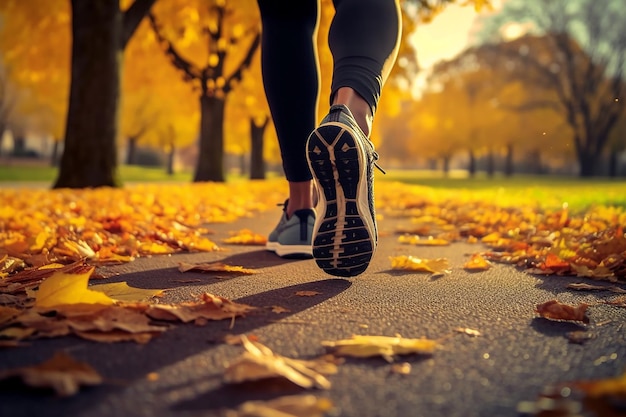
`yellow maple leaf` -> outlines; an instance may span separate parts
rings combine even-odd
[[[399,337],[375,336],[353,335],[351,339],[346,339],[335,341],[323,341],[322,345],[333,349],[335,354],[344,356],[363,357],[381,356],[390,362],[393,360],[394,355],[415,354],[432,354],[438,346],[438,342],[427,339],[412,339]]]
[[[38,290],[35,294],[36,297],[35,306],[44,308],[67,304],[78,304],[82,303],[91,304],[102,304],[109,305],[114,303],[114,300],[101,292],[90,290],[88,287],[89,278],[95,269],[91,266],[86,266],[82,268],[77,269],[75,273],[67,273],[59,271],[55,272],[41,283]]]
[[[416,257],[401,255],[403,256],[390,257],[391,263],[391,268],[394,270],[402,270],[424,272],[429,272],[435,274],[445,274],[450,272],[449,267],[449,263],[446,258],[426,259],[421,259]]]

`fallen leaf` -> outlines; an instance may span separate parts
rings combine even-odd
[[[235,410],[227,410],[224,417],[322,417],[329,411],[333,409],[333,404],[328,398],[318,398],[312,395],[296,395],[294,396],[285,396],[266,401],[248,401],[243,403]]]
[[[90,365],[77,361],[66,353],[62,352],[56,352],[52,358],[38,365],[27,367],[16,368],[0,372],[0,380],[12,378],[19,378],[25,385],[35,388],[51,388],[60,396],[71,396],[77,393],[80,387],[84,385],[89,386],[98,385],[104,382],[102,378]]]
[[[251,306],[234,302],[225,298],[206,293],[201,296],[200,301],[194,302],[186,302],[174,305],[158,304],[152,304],[147,307],[146,314],[153,319],[171,321],[181,321],[185,323],[191,322],[201,318],[209,320],[214,320],[231,319],[235,317],[244,315],[256,308]]]
[[[346,339],[335,341],[323,341],[322,345],[332,349],[334,354],[342,356],[364,357],[381,356],[387,361],[392,362],[395,355],[414,354],[424,354],[431,355],[438,346],[437,342],[427,339],[411,339],[399,337],[373,336],[353,335],[351,339]]]
[[[439,275],[450,273],[448,260],[444,258],[430,259],[422,259],[411,256],[401,255],[403,256],[390,257],[392,270],[402,270],[424,272],[428,272]]]
[[[113,299],[119,301],[141,301],[148,300],[154,297],[157,297],[163,294],[163,290],[157,289],[144,289],[131,287],[125,282],[118,282],[116,283],[99,284],[88,287],[92,290],[101,292]]]
[[[400,243],[412,245],[417,246],[446,246],[450,244],[448,240],[440,238],[436,238],[432,236],[428,236],[427,238],[423,238],[417,235],[403,235],[398,237],[398,242]]]
[[[224,243],[230,244],[253,245],[257,245],[262,246],[267,243],[267,237],[261,234],[255,233],[248,229],[243,229],[237,232],[231,232],[231,236],[223,240]]]
[[[279,314],[284,313],[288,313],[292,311],[288,309],[280,306],[272,306],[271,309],[272,312],[275,313]]]
[[[551,300],[541,304],[537,304],[536,311],[541,317],[552,320],[575,321],[586,323],[589,323],[589,319],[586,312],[588,305],[580,302],[578,306],[572,306],[558,302],[557,300]]]
[[[248,275],[256,273],[256,270],[252,269],[248,269],[241,266],[234,266],[228,265],[218,261],[206,263],[193,264],[182,262],[179,263],[179,271],[182,272],[194,271],[203,272],[224,272],[244,274]]]
[[[481,333],[477,330],[472,329],[468,328],[456,328],[455,331],[459,333],[463,333],[467,335],[476,337],[481,336]]]
[[[464,265],[464,269],[470,271],[482,271],[487,270],[491,268],[492,264],[480,254],[476,253],[477,254],[472,254],[471,258]]]
[[[304,297],[310,297],[321,294],[321,292],[315,291],[306,291],[302,290],[304,291],[298,291],[294,294],[297,296]]]
[[[605,290],[603,291],[609,290],[609,287],[600,285],[593,285],[585,283],[571,283],[567,285],[567,288],[578,290],[584,290],[588,291],[595,290]]]
[[[336,364],[322,360],[317,361],[311,360],[307,361],[288,358],[274,353],[267,347],[257,342],[252,342],[242,335],[241,339],[245,352],[227,366],[224,376],[224,381],[228,383],[240,383],[246,381],[253,381],[271,378],[282,377],[303,388],[313,388],[330,389],[331,383],[324,375],[333,374],[337,372]]]
[[[49,277],[40,284],[39,289],[36,293],[36,306],[42,308],[52,307],[65,304],[76,304],[80,303],[101,304],[113,304],[114,300],[100,292],[88,289],[88,281],[90,276],[94,270],[94,266],[84,266],[71,273],[56,271]]]

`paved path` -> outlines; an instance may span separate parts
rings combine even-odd
[[[391,374],[389,364],[382,359],[348,359],[331,378],[332,389],[312,393],[330,398],[337,408],[329,415],[362,417],[373,416],[441,417],[518,416],[518,403],[535,399],[545,385],[568,380],[614,377],[626,370],[626,310],[601,304],[590,308],[592,339],[582,345],[570,343],[564,335],[579,326],[534,318],[534,305],[555,298],[573,304],[583,301],[592,304],[611,295],[606,292],[597,293],[569,291],[565,286],[580,279],[531,276],[501,264],[486,272],[469,273],[461,269],[469,254],[479,249],[477,245],[457,244],[447,247],[417,248],[397,244],[392,232],[400,220],[384,220],[380,224],[383,236],[372,264],[366,273],[352,280],[334,279],[317,269],[313,260],[288,261],[255,247],[229,246],[227,252],[188,254],[147,258],[102,270],[114,280],[127,281],[131,286],[170,289],[163,302],[187,300],[204,291],[260,307],[279,305],[292,311],[278,315],[266,309],[236,321],[231,331],[229,321],[213,322],[203,327],[180,325],[147,344],[96,344],[72,338],[37,341],[28,347],[0,351],[0,369],[33,364],[49,358],[55,350],[65,349],[78,359],[91,363],[108,379],[105,385],[81,391],[75,398],[63,399],[20,391],[2,384],[0,392],[0,416],[70,416],[74,417],[137,416],[213,416],[248,399],[262,399],[299,392],[290,387],[276,385],[235,387],[222,384],[223,365],[241,352],[241,348],[220,343],[225,334],[253,334],[273,350],[285,356],[303,358],[318,356],[325,352],[319,342],[363,334],[442,339],[442,348],[430,357],[409,356],[398,359],[413,365],[410,375]],[[427,274],[396,273],[390,270],[389,255],[412,254],[423,258],[448,257],[453,268],[452,274],[433,279]],[[257,274],[221,280],[197,273],[180,274],[176,268],[179,261],[202,262],[217,260],[260,270]],[[273,228],[278,216],[276,212],[213,227],[217,242],[231,231],[247,227],[264,234]],[[479,330],[483,336],[471,337],[453,331],[460,326]],[[296,297],[295,291],[312,290],[322,293],[313,297]],[[200,278],[200,283],[180,284],[179,279]],[[146,378],[148,373],[159,373],[157,381]]]

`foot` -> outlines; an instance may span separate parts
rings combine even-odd
[[[265,248],[274,252],[281,257],[290,258],[312,258],[312,233],[315,221],[315,211],[311,209],[305,209],[297,210],[289,217],[286,210],[289,201],[284,202],[283,213],[278,224],[270,234]]]
[[[310,168],[319,192],[318,216],[313,232],[313,256],[318,266],[329,274],[344,277],[353,277],[365,271],[373,256],[377,243],[377,232],[373,196],[373,165],[378,158],[373,145],[358,126],[349,109],[343,105],[334,105],[319,127],[312,132],[307,143],[307,156]]]

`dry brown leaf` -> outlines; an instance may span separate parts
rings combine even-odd
[[[315,296],[321,294],[321,292],[315,291],[308,291],[302,290],[304,291],[299,291],[295,292],[296,297],[297,296],[304,297],[310,297]]]
[[[464,264],[464,269],[470,271],[483,271],[487,270],[491,268],[492,264],[480,254],[476,253],[477,254],[472,254],[470,259]]]
[[[223,240],[224,243],[230,244],[253,245],[264,246],[267,242],[266,236],[256,233],[248,229],[243,229],[236,232],[230,232],[231,236]]]
[[[567,285],[567,288],[578,290],[592,291],[593,290],[605,290],[603,291],[609,290],[609,287],[601,285],[593,285],[585,283],[571,283]]]
[[[103,381],[102,377],[90,365],[77,361],[64,352],[56,352],[52,358],[38,365],[27,367],[18,368],[0,372],[0,380],[11,378],[19,378],[25,385],[35,388],[51,388],[60,396],[71,396],[77,393],[81,385],[100,385]]]
[[[294,396],[286,396],[266,401],[248,401],[243,403],[235,410],[227,410],[224,417],[322,417],[329,411],[333,409],[333,404],[328,398],[318,398],[313,395],[296,395]]]
[[[323,341],[322,345],[332,349],[334,354],[342,356],[364,357],[381,356],[387,361],[392,362],[395,355],[416,354],[424,354],[429,355],[433,353],[438,346],[438,342],[427,339],[411,339],[399,337],[353,335],[351,339],[346,339],[335,341]]]
[[[551,300],[541,304],[537,304],[536,311],[541,317],[552,320],[574,321],[586,323],[589,323],[589,317],[585,314],[589,304],[581,303],[577,306],[573,306],[561,303],[556,300]]]
[[[391,263],[391,268],[394,270],[401,270],[423,272],[429,272],[436,275],[440,275],[450,273],[449,264],[448,260],[445,258],[429,259],[421,259],[416,257],[403,255],[401,256],[390,257]]]
[[[300,360],[288,358],[274,353],[267,347],[259,343],[248,340],[245,336],[240,336],[245,351],[242,355],[229,364],[223,376],[226,383],[240,383],[246,381],[253,381],[278,377],[285,378],[295,384],[304,388],[314,388],[329,389],[331,385],[330,381],[323,375],[336,374],[337,368],[334,363],[323,360]]]
[[[150,317],[157,320],[191,322],[201,318],[209,320],[214,320],[231,319],[235,317],[242,316],[256,308],[254,307],[234,302],[225,298],[206,293],[201,296],[200,301],[194,302],[187,302],[174,305],[158,304],[149,305],[145,313]]]
[[[182,272],[194,271],[203,272],[224,272],[244,274],[248,275],[256,273],[256,270],[252,269],[245,268],[241,266],[236,266],[228,265],[218,261],[206,263],[193,264],[182,262],[179,263],[179,271]]]
[[[88,340],[101,343],[135,342],[139,344],[147,344],[151,339],[159,334],[158,332],[149,332],[131,333],[119,330],[114,330],[105,332],[91,331],[74,331],[73,333],[82,338]]]

